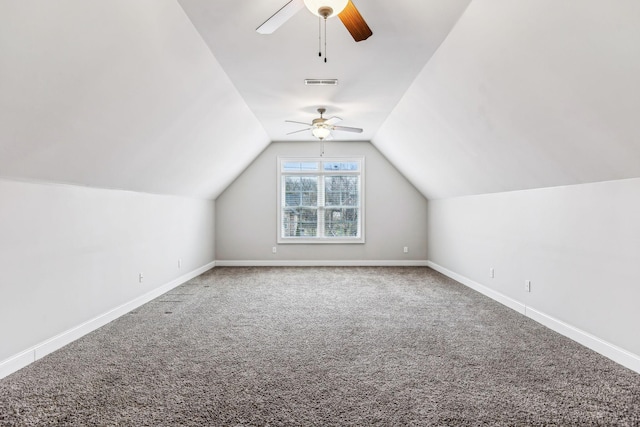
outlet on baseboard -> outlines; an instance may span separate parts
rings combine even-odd
[[[404,253],[408,253],[409,251],[409,250],[408,246],[404,246],[403,251]]]
[[[275,246],[273,247],[272,248],[272,253],[275,254],[277,253],[277,247]]]

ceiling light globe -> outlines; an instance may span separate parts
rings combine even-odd
[[[321,140],[325,139],[326,137],[330,135],[330,130],[324,127],[313,127],[312,132],[313,136]]]
[[[333,11],[331,15],[326,17],[329,18],[337,15],[342,12],[347,5],[349,0],[304,0],[305,5],[311,12],[317,16],[321,16],[319,10],[323,7],[330,7]]]

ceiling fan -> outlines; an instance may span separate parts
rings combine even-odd
[[[291,0],[255,30],[261,34],[271,34],[295,14],[300,10],[306,6],[310,12],[321,18],[327,19],[337,15],[350,33],[356,42],[365,40],[373,34],[371,30],[351,0]]]
[[[362,133],[364,129],[358,128],[341,126],[337,126],[334,124],[343,120],[338,117],[324,118],[323,115],[326,111],[325,107],[316,109],[320,115],[320,117],[313,120],[311,124],[297,121],[285,120],[285,122],[301,124],[308,126],[307,128],[288,133],[287,135],[293,134],[310,130],[313,136],[322,141],[327,140],[331,140],[332,138],[331,131],[345,131],[349,132]]]

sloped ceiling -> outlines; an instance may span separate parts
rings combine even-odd
[[[338,20],[328,21],[328,62],[324,64],[317,58],[317,20],[304,9],[269,37],[256,34],[254,29],[287,1],[283,0],[114,0],[107,2],[56,0],[47,2],[1,0],[0,4],[0,177],[57,182],[214,199],[273,140],[312,141],[307,134],[286,135],[297,128],[283,120],[310,121],[321,106],[344,119],[342,125],[364,127],[364,134],[336,134],[338,141],[369,139],[429,199],[636,177],[640,177],[640,3],[636,0],[618,0],[604,4],[601,0],[397,0],[359,0],[355,2],[375,33],[369,40],[355,44]],[[338,87],[313,88],[302,85],[303,78],[339,78]]]
[[[424,68],[374,138],[373,143],[429,198],[437,198],[640,177],[640,1],[620,0],[604,3],[597,0],[564,1],[546,0],[518,1],[504,0],[476,1],[472,2],[446,40]]]
[[[438,48],[471,0],[393,0],[354,0],[359,10],[373,31],[373,36],[357,44],[338,18],[327,19],[327,63],[319,55],[319,19],[304,7],[271,35],[258,34],[255,29],[289,0],[240,1],[236,0],[178,0],[250,108],[254,113],[273,141],[315,141],[310,132],[287,134],[305,127],[284,121],[291,120],[309,123],[317,116],[316,108],[327,108],[327,117],[338,116],[342,118],[340,125],[363,128],[363,133],[334,132],[335,141],[370,140],[432,55]],[[304,84],[305,78],[318,79],[338,78],[338,85],[333,87],[311,87]]]
[[[269,144],[269,138],[178,4],[172,0],[127,0],[95,1],[61,0],[41,1],[0,1],[0,177],[5,177],[207,198],[214,198]]]

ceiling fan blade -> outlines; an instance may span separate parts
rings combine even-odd
[[[356,42],[359,42],[365,40],[373,34],[371,30],[351,0],[349,0],[348,4],[342,12],[338,16],[352,36]]]
[[[301,124],[307,126],[312,126],[312,124],[303,122],[289,120],[285,120],[285,122],[292,123]]]
[[[312,128],[306,128],[304,129],[303,129],[287,133],[286,135],[289,135],[302,132],[307,131],[308,131]]]
[[[330,118],[325,121],[326,124],[332,125],[341,121],[343,120],[339,117],[335,116]]]
[[[281,26],[301,9],[305,7],[303,0],[291,0],[256,29],[257,32],[261,34],[271,34]]]
[[[352,127],[338,126],[332,126],[332,130],[343,131],[359,133],[362,133],[364,129]]]

